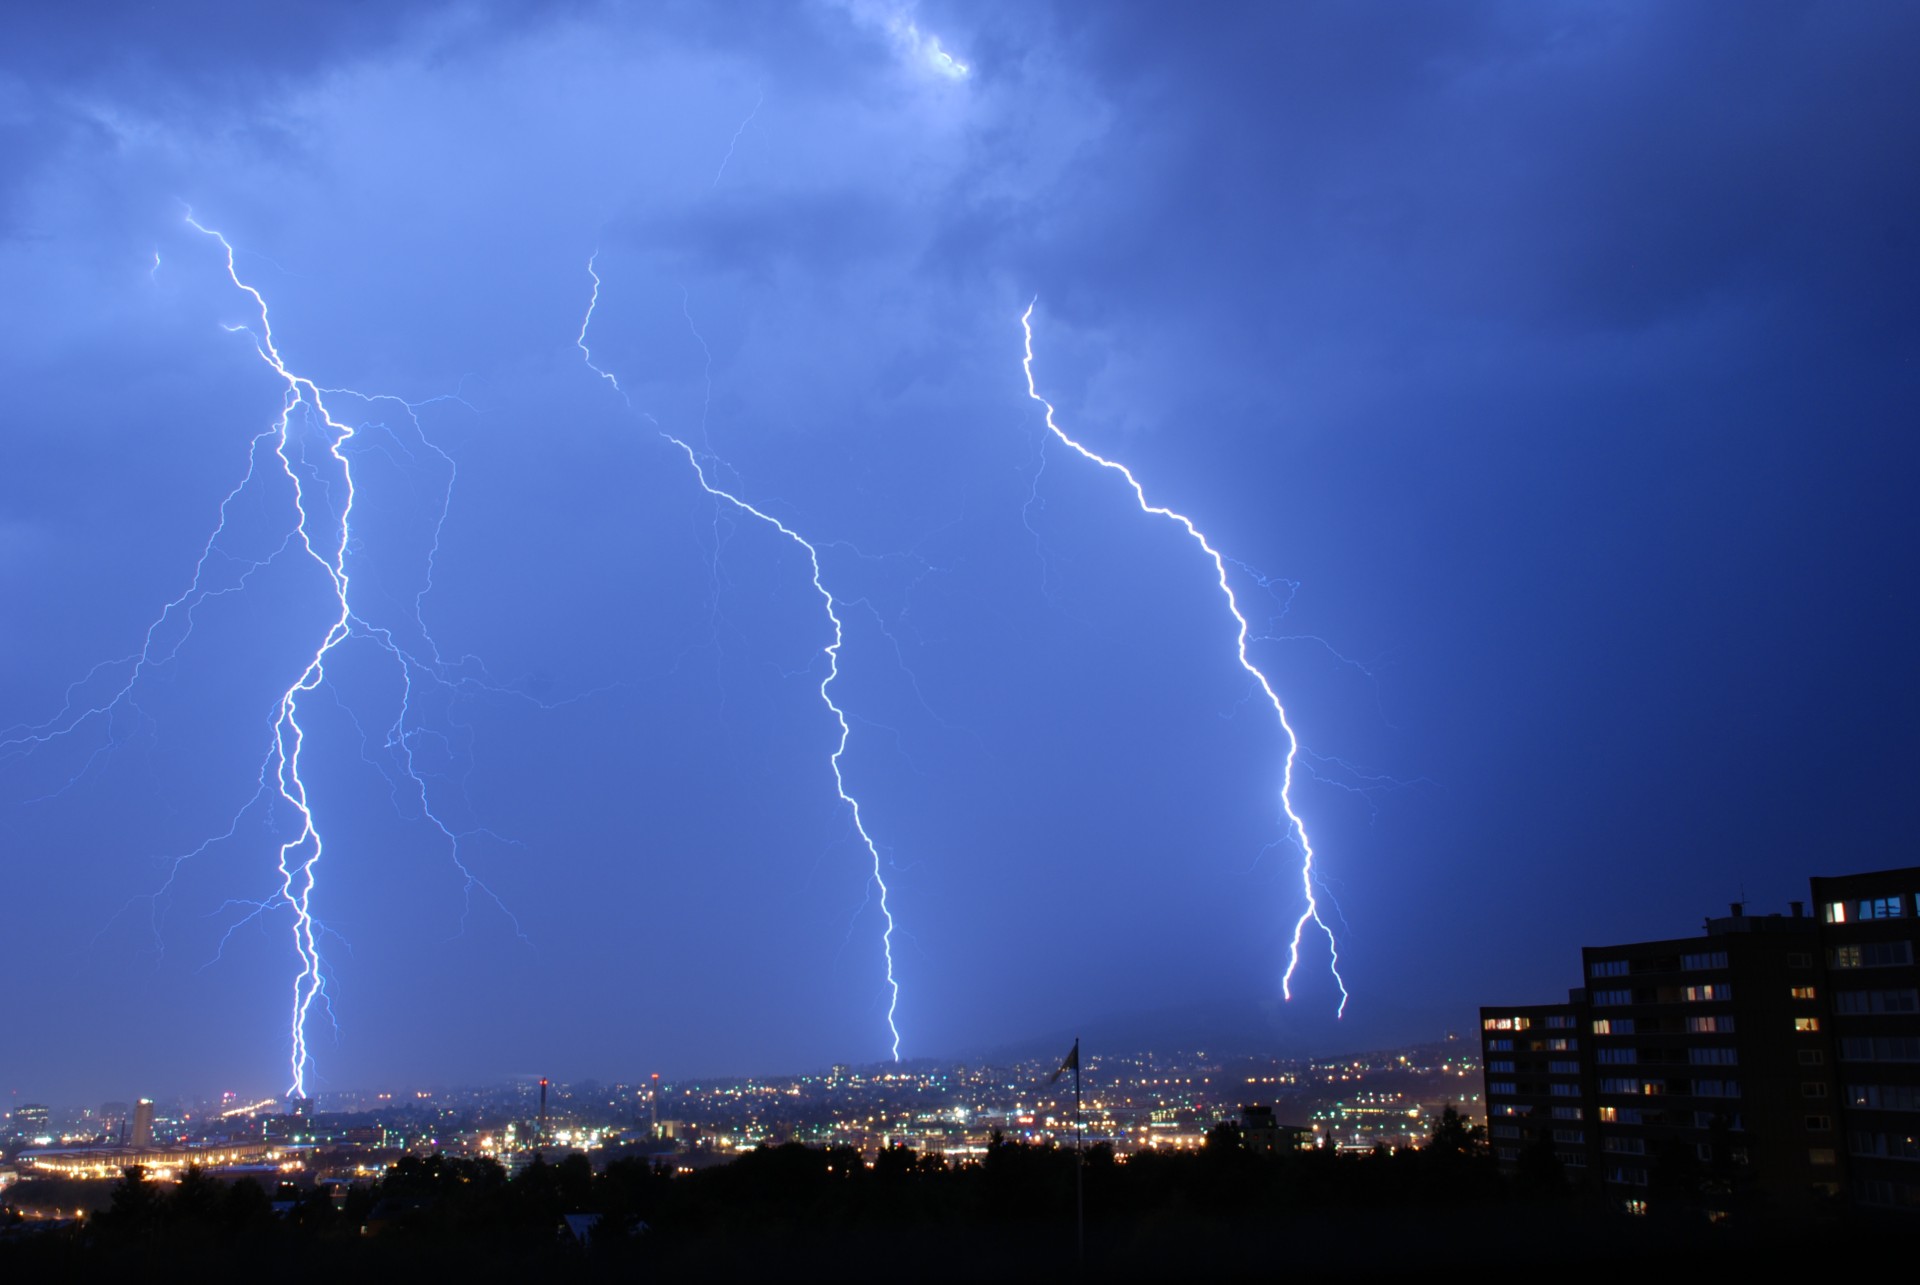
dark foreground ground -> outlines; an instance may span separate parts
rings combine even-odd
[[[532,1167],[513,1181],[493,1162],[411,1157],[338,1203],[321,1193],[191,1177],[171,1186],[128,1177],[98,1214],[57,1230],[0,1229],[0,1281],[72,1279],[346,1281],[432,1275],[448,1281],[667,1278],[913,1279],[1073,1277],[1077,1270],[1074,1157],[1069,1152],[1007,1144],[963,1168],[896,1150],[869,1167],[854,1153],[791,1147],[765,1149],[722,1167],[678,1177],[630,1160],[597,1175],[581,1160]],[[1547,1172],[1505,1180],[1471,1144],[1360,1158],[1312,1152],[1261,1157],[1223,1137],[1200,1154],[1135,1156],[1123,1165],[1096,1151],[1084,1170],[1087,1276],[1109,1279],[1399,1275],[1445,1268],[1586,1274],[1612,1266],[1659,1278],[1686,1272],[1830,1265],[1861,1244],[1886,1244],[1920,1230],[1920,1221],[1835,1207],[1782,1207],[1715,1175],[1675,1174],[1648,1192],[1648,1212],[1635,1217]],[[567,1229],[567,1214],[599,1216],[586,1243]]]

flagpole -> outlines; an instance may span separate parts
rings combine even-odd
[[[1076,1219],[1078,1265],[1080,1274],[1084,1277],[1085,1267],[1084,1196],[1084,1142],[1083,1138],[1084,1114],[1082,1102],[1080,1040],[1076,1035],[1073,1060],[1074,1066],[1076,1117]]]

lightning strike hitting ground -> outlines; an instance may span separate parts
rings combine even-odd
[[[832,631],[832,640],[823,648],[828,670],[818,687],[820,697],[838,725],[839,735],[829,761],[838,796],[849,811],[853,825],[870,858],[872,886],[877,889],[879,910],[883,920],[882,944],[889,1000],[886,1014],[892,1060],[899,1061],[901,1037],[896,1019],[899,997],[893,951],[894,918],[889,905],[890,890],[884,878],[883,863],[875,841],[865,827],[860,801],[848,791],[841,766],[852,730],[846,714],[833,698],[831,689],[840,672],[839,655],[844,642],[844,625],[838,609],[841,605],[824,584],[818,548],[788,525],[730,492],[714,485],[700,453],[684,440],[662,428],[652,416],[638,411],[662,438],[685,455],[699,486],[708,494],[767,525],[802,549],[809,560],[812,587],[819,595]],[[596,271],[597,253],[588,260],[587,270],[592,282],[592,293],[575,342],[588,369],[611,385],[631,409],[633,405],[615,375],[595,364],[585,339],[598,304],[602,282]]]
[[[1150,503],[1140,482],[1126,466],[1099,455],[1066,434],[1055,422],[1055,407],[1037,391],[1032,368],[1034,359],[1032,317],[1037,298],[1021,316],[1025,347],[1023,366],[1029,397],[1044,407],[1046,427],[1053,437],[1085,459],[1124,478],[1143,512],[1168,519],[1180,526],[1211,560],[1220,590],[1237,625],[1236,652],[1238,663],[1255,681],[1275,713],[1287,745],[1279,797],[1290,830],[1302,852],[1300,874],[1305,907],[1294,927],[1289,950],[1289,961],[1282,978],[1283,994],[1290,1001],[1292,980],[1298,967],[1302,935],[1311,922],[1327,936],[1331,958],[1330,969],[1341,996],[1337,1013],[1343,1015],[1349,996],[1339,970],[1338,943],[1332,930],[1320,915],[1314,876],[1315,853],[1305,825],[1293,805],[1291,795],[1295,766],[1302,748],[1273,685],[1247,654],[1252,630],[1229,579],[1226,560],[1189,517],[1169,508]]]
[[[462,858],[461,838],[486,830],[457,830],[435,812],[413,742],[424,731],[413,710],[417,687],[424,683],[497,689],[471,673],[474,657],[446,662],[425,626],[423,610],[451,501],[455,471],[453,459],[425,436],[414,405],[391,397],[322,386],[289,368],[276,345],[265,297],[238,275],[233,244],[188,213],[186,224],[221,245],[230,282],[251,299],[259,324],[223,327],[250,336],[258,355],[286,385],[277,420],[251,440],[245,474],[224,498],[186,589],[162,608],[131,655],[99,664],[69,688],[62,709],[50,720],[0,737],[0,765],[98,723],[104,739],[61,790],[69,789],[119,742],[114,720],[135,705],[135,694],[146,676],[176,659],[194,632],[196,612],[211,600],[246,591],[250,580],[290,551],[315,564],[329,588],[326,626],[290,684],[278,695],[256,787],[222,833],[169,860],[165,881],[145,899],[154,907],[167,895],[186,863],[237,836],[243,818],[264,804],[270,826],[280,804],[291,811],[293,835],[280,843],[270,893],[258,899],[229,898],[215,911],[247,910],[221,937],[221,951],[238,928],[284,905],[290,912],[297,969],[292,988],[289,1094],[305,1097],[311,1064],[307,1028],[315,1003],[331,1009],[313,899],[326,846],[302,769],[309,734],[302,722],[303,699],[324,685],[329,659],[350,639],[368,641],[396,663],[399,685],[397,709],[382,738],[362,735],[362,756],[385,776],[388,769],[366,754],[377,739],[398,771],[389,777],[398,807],[403,785],[418,813],[445,840],[469,902],[477,890],[514,918]],[[385,429],[405,454],[412,449],[384,423],[368,422],[356,428],[328,410],[328,397],[400,406],[423,448],[436,456],[446,475],[421,586],[413,596],[409,631],[425,649],[423,659],[390,628],[369,622],[354,607],[350,561],[357,489],[349,446],[362,429]],[[270,457],[291,488],[292,522],[278,546],[262,557],[242,557],[223,546],[235,501],[275,473]],[[82,696],[100,677],[124,668],[124,678],[99,698]],[[309,431],[322,439],[324,468],[309,459],[299,440]]]
[[[420,441],[444,463],[448,472],[421,585],[413,599],[413,622],[432,659],[426,662],[405,649],[390,628],[368,622],[353,607],[347,552],[353,540],[351,520],[357,493],[352,462],[344,449],[359,431],[327,410],[325,395],[336,394],[370,403],[392,402],[403,407],[417,432],[420,428],[415,406],[390,396],[321,386],[288,368],[275,345],[267,305],[259,291],[238,277],[234,248],[223,235],[188,217],[187,223],[223,246],[229,280],[254,301],[261,322],[258,335],[248,331],[262,360],[287,384],[282,413],[271,430],[275,451],[292,486],[298,538],[309,557],[324,570],[338,611],[307,665],[280,698],[264,779],[270,772],[277,793],[299,816],[299,832],[279,846],[280,899],[293,910],[295,950],[302,966],[295,980],[291,1033],[291,1095],[304,1097],[310,1061],[305,1028],[314,1002],[327,997],[311,902],[324,845],[299,767],[307,736],[299,721],[301,698],[325,683],[327,657],[350,638],[365,639],[397,662],[401,697],[383,747],[397,756],[403,775],[412,786],[421,816],[439,832],[462,879],[468,907],[477,888],[506,915],[520,941],[527,940],[513,914],[461,858],[461,836],[432,807],[427,782],[417,763],[409,723],[416,681],[449,682],[447,666],[422,619],[424,598],[430,590],[457,472],[452,458],[420,432]],[[287,451],[297,411],[331,437],[326,453],[336,462],[345,497],[318,548],[299,471]]]

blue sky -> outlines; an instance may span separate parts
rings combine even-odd
[[[0,478],[0,718],[14,740],[105,691],[192,570],[284,388],[241,331],[258,318],[186,211],[231,240],[288,365],[334,394],[352,437],[354,605],[426,662],[401,718],[401,667],[365,633],[343,642],[302,704],[303,774],[326,846],[312,898],[332,1009],[310,1017],[311,1088],[536,1072],[567,1076],[769,1070],[885,1056],[888,996],[870,861],[833,786],[834,721],[818,698],[830,628],[797,545],[706,494],[662,430],[696,446],[715,480],[814,542],[847,630],[834,692],[852,727],[843,763],[889,885],[903,1054],[940,1057],[1120,1019],[1150,1036],[1200,1022],[1281,1050],[1346,1048],[1462,1026],[1478,1003],[1551,998],[1584,944],[1683,933],[1739,896],[1776,909],[1816,874],[1910,864],[1916,354],[1916,18],[1904,5],[1218,5],[890,5],[126,6],[17,15],[0,66],[0,327],[9,467]],[[230,506],[216,565],[263,567],[195,609],[192,632],[105,717],[0,758],[0,920],[12,985],[0,1083],[35,1098],[286,1085],[296,950],[274,863],[290,817],[252,800],[277,709],[329,623],[326,577],[285,543],[291,493],[268,469]],[[1353,1002],[1337,1023],[1325,939],[1309,933],[1291,1004],[1278,1003],[1300,874],[1275,798],[1286,740],[1234,657],[1234,624],[1195,545],[1045,433],[1022,373],[1021,313],[1034,298],[1035,378],[1063,427],[1199,523],[1223,552],[1302,747],[1297,789]],[[577,345],[597,259],[602,291],[587,346],[625,395],[594,375]],[[327,443],[307,424],[302,465],[319,486]],[[403,748],[458,849],[423,815]]]

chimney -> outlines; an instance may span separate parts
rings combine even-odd
[[[1793,918],[1798,919],[1803,917],[1804,907],[1804,903],[1800,901],[1791,901],[1790,905]]]
[[[1745,902],[1733,902],[1731,905],[1731,916],[1736,919],[1744,917],[1745,906]]]

